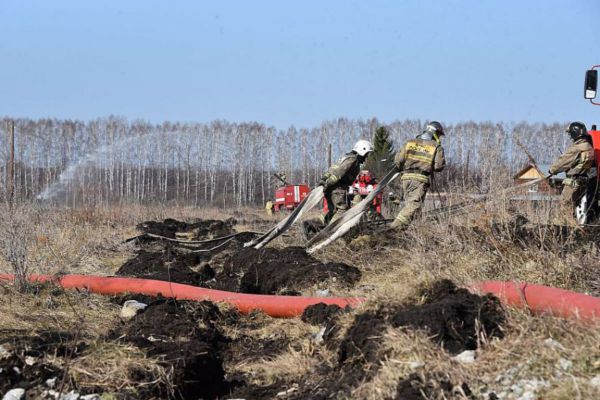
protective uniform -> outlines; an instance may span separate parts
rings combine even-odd
[[[327,225],[338,212],[338,217],[344,212],[348,210],[350,206],[350,200],[348,197],[348,188],[353,183],[360,171],[361,157],[357,154],[353,152],[347,154],[331,166],[321,179],[324,189],[324,195],[327,205],[328,212],[322,215],[322,222]]]
[[[392,228],[402,229],[409,225],[411,221],[422,207],[429,185],[429,180],[432,173],[442,171],[445,165],[444,151],[438,137],[444,134],[441,124],[434,121],[426,126],[424,132],[415,138],[406,142],[396,155],[394,161],[396,168],[403,173],[400,178],[403,192],[404,206],[399,212],[392,224]]]
[[[563,187],[561,195],[561,207],[566,215],[567,219],[573,222],[574,209],[585,192],[588,180],[588,174],[594,163],[595,157],[593,148],[590,142],[584,125],[580,123],[571,123],[566,131],[572,135],[573,143],[559,158],[550,168],[548,172],[552,175],[562,172],[566,172],[567,178],[563,180]]]
[[[360,164],[364,162],[369,153],[373,150],[373,146],[369,141],[360,139],[356,142],[352,151],[344,156],[333,165],[329,169],[323,176],[318,184],[324,187],[324,196],[327,203],[328,212],[322,215],[322,223],[326,225],[332,221],[334,214],[337,218],[350,207],[350,200],[348,197],[348,189],[354,182],[360,171]]]

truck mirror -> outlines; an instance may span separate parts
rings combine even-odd
[[[598,71],[596,70],[586,70],[585,84],[584,97],[586,99],[595,99],[597,93]]]

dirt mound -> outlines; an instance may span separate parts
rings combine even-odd
[[[152,304],[141,314],[126,324],[121,331],[112,334],[147,350],[148,355],[161,358],[163,364],[173,371],[171,379],[176,393],[169,393],[167,388],[159,386],[153,388],[153,395],[160,397],[174,396],[181,399],[196,398],[214,398],[229,391],[229,385],[226,379],[220,352],[229,340],[216,328],[215,321],[221,316],[218,308],[210,302],[192,303],[160,300]]]
[[[350,286],[360,279],[361,273],[357,268],[339,263],[323,263],[307,254],[304,249],[297,247],[278,249],[269,248],[260,250],[246,248],[234,253],[242,245],[238,242],[231,242],[230,247],[207,253],[195,253],[174,248],[168,244],[155,244],[153,248],[142,248],[134,258],[127,261],[117,270],[116,275],[161,280],[235,292],[262,294],[280,294],[297,295],[302,290],[320,283]]]
[[[207,281],[214,278],[215,274],[211,267],[205,264],[196,272],[192,268],[198,266],[207,257],[202,253],[182,253],[166,246],[164,250],[156,251],[149,251],[144,249],[140,249],[135,257],[127,261],[117,270],[116,275],[159,280],[201,286]]]
[[[419,400],[433,398],[464,398],[475,399],[468,385],[465,383],[458,385],[454,385],[449,381],[442,378],[423,376],[416,373],[412,373],[406,378],[399,381],[394,399],[399,400]]]
[[[340,307],[334,304],[328,305],[324,303],[319,303],[314,305],[307,307],[304,311],[301,317],[302,321],[309,323],[313,325],[321,325],[326,324],[335,319],[345,310]]]
[[[480,296],[472,293],[465,289],[456,287],[450,280],[437,281],[430,289],[425,290],[422,294],[426,299],[424,304],[411,307],[406,307],[396,312],[390,319],[393,327],[408,327],[425,330],[431,338],[439,343],[448,351],[456,354],[466,350],[475,350],[478,346],[478,323],[487,338],[496,337],[503,337],[501,326],[505,320],[505,315],[499,300],[491,295]]]
[[[441,345],[447,351],[454,354],[467,350],[475,350],[478,346],[478,335],[483,332],[486,337],[503,337],[501,326],[505,321],[505,315],[499,300],[491,295],[480,296],[458,287],[450,281],[442,280],[433,284],[430,288],[424,290],[419,294],[425,299],[423,304],[403,305],[389,309],[383,308],[373,311],[369,311],[357,316],[353,325],[349,330],[340,347],[339,357],[341,361],[359,358],[367,362],[374,363],[379,359],[377,338],[388,325],[395,327],[406,327],[425,331],[430,338]]]
[[[477,335],[483,333],[488,337],[502,337],[501,325],[505,322],[504,313],[497,298],[490,296],[478,296],[457,287],[450,281],[444,280],[435,283],[429,288],[421,291],[416,297],[425,300],[414,303],[385,305],[373,310],[369,310],[357,315],[339,343],[334,340],[328,342],[328,347],[333,348],[338,345],[338,365],[323,373],[319,386],[322,394],[340,393],[347,394],[360,384],[372,379],[380,368],[380,360],[385,359],[386,355],[381,345],[381,338],[388,327],[416,329],[424,331],[430,339],[439,344],[447,351],[453,354],[466,349],[474,349],[478,347]],[[410,379],[398,385],[399,398],[422,398],[419,391],[435,393],[446,390],[449,394],[453,389],[453,385],[440,386],[443,380],[438,378],[436,385],[427,380]],[[319,395],[316,391],[309,388],[307,397]]]
[[[259,250],[247,248],[233,255],[229,263],[225,267],[224,273],[231,278],[239,277],[239,287],[238,291],[246,293],[265,294],[276,294],[280,293],[297,294],[299,290],[305,289],[318,283],[333,282],[347,286],[352,285],[360,279],[362,273],[357,268],[341,263],[323,263],[306,253],[305,249],[298,247],[289,247],[283,249],[267,248]],[[224,291],[233,289],[225,287]]]
[[[221,237],[235,233],[233,227],[237,222],[233,217],[226,220],[196,220],[192,222],[185,222],[172,219],[166,219],[162,222],[154,221],[146,221],[137,225],[137,229],[145,233],[149,233],[170,238],[176,238],[177,234],[186,234],[187,239],[200,240]]]

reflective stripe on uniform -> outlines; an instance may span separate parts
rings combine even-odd
[[[326,185],[331,186],[335,185],[340,179],[334,174],[329,172],[325,174],[325,181]]]
[[[435,154],[436,146],[431,145],[423,143],[419,143],[414,141],[410,141],[405,145],[406,158],[424,162],[429,163],[433,162]]]
[[[416,173],[405,173],[401,175],[401,180],[415,180],[420,182],[427,183],[429,182],[429,178],[427,175]]]

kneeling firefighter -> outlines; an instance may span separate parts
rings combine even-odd
[[[369,153],[373,151],[373,147],[370,141],[364,140],[357,141],[352,150],[331,166],[321,179],[318,184],[323,187],[325,200],[327,205],[327,212],[322,215],[322,223],[326,225],[330,223],[334,217],[339,218],[350,206],[350,202],[348,198],[348,189],[356,179],[360,171],[360,166],[366,159]]]
[[[566,218],[570,223],[574,223],[574,212],[575,208],[585,193],[588,181],[588,174],[593,166],[595,159],[594,150],[591,144],[591,139],[584,124],[580,122],[571,122],[565,131],[570,135],[573,142],[561,156],[552,165],[548,171],[550,175],[555,175],[561,172],[566,172],[567,178],[563,180],[563,187],[561,195],[561,208]]]
[[[406,228],[417,213],[421,210],[430,182],[430,178],[434,172],[441,172],[445,165],[444,149],[441,144],[441,136],[446,135],[442,126],[438,121],[432,121],[426,125],[422,133],[415,138],[407,141],[397,153],[394,160],[395,166],[402,174],[400,179],[402,186],[404,205],[396,217],[391,226],[399,231]]]

